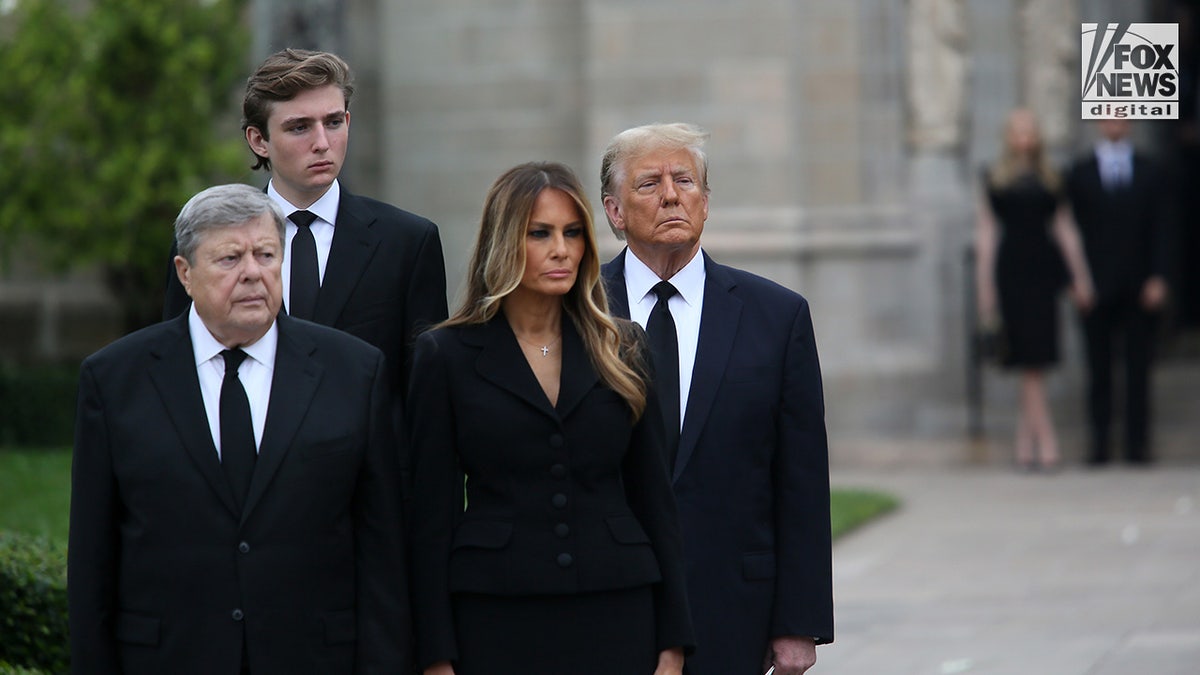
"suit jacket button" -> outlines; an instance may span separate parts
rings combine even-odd
[[[568,553],[560,553],[557,557],[557,564],[562,568],[566,568],[570,567],[573,563],[573,556]]]
[[[557,537],[562,538],[566,538],[570,534],[570,530],[569,526],[565,523],[558,523],[554,528],[554,533]]]
[[[557,433],[550,435],[549,440],[550,446],[557,449],[563,447],[564,439],[562,435]]]
[[[238,551],[244,554],[250,552],[250,547],[248,543],[243,541],[238,544]]]
[[[239,609],[234,609],[231,614],[231,618],[235,621],[242,621],[244,617],[243,611]]]
[[[551,476],[555,479],[561,480],[567,477],[567,468],[562,464],[555,464],[550,469]]]
[[[552,505],[556,508],[561,509],[565,508],[568,502],[568,499],[566,495],[562,493],[556,493],[552,498]]]

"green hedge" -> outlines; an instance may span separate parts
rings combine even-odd
[[[20,666],[15,666],[4,661],[0,661],[0,675],[46,675],[46,671]]]
[[[66,551],[44,539],[0,531],[0,673],[67,673],[69,669],[68,614],[66,583]]]
[[[0,366],[0,410],[5,411],[0,417],[0,446],[35,447],[59,447],[72,445],[78,374],[78,365],[42,365],[24,367]]]

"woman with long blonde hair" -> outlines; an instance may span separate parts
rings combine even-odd
[[[681,673],[684,654],[693,642],[683,576],[682,545],[664,453],[661,414],[649,387],[639,328],[608,316],[590,207],[576,176],[560,163],[528,163],[510,169],[495,182],[487,197],[460,307],[449,319],[418,339],[407,403],[413,443],[413,594],[420,663],[427,674]]]
[[[984,172],[977,212],[976,242],[978,306],[982,323],[1003,325],[1004,342],[1003,367],[1020,372],[1020,400],[1014,455],[1019,469],[1056,469],[1060,462],[1058,442],[1045,392],[1045,371],[1058,363],[1058,300],[1063,287],[1068,287],[1073,301],[1083,308],[1092,302],[1092,285],[1078,234],[1065,201],[1062,178],[1046,158],[1035,115],[1027,109],[1014,110],[1007,119],[1003,155]]]

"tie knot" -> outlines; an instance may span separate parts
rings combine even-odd
[[[313,221],[318,217],[314,214],[306,210],[299,210],[292,213],[289,217],[290,220],[299,227],[306,228],[310,226]]]
[[[221,355],[225,362],[225,378],[236,377],[238,369],[247,356],[245,352],[240,349],[222,350]]]
[[[677,289],[668,281],[660,281],[651,289],[653,291],[661,302],[665,302],[678,293]]]

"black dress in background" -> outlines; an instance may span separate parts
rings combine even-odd
[[[1058,295],[1070,279],[1059,248],[1052,235],[1053,217],[1063,197],[1060,191],[1051,190],[1037,174],[1025,173],[1000,189],[992,185],[985,171],[984,180],[989,201],[999,229],[999,243],[996,257],[995,278],[999,299],[999,308],[1008,344],[1002,365],[1012,368],[1043,368],[1058,362]]]

